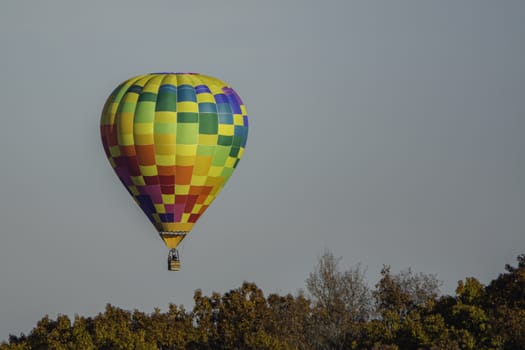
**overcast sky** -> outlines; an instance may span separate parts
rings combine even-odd
[[[325,248],[342,257],[341,267],[365,265],[370,286],[377,282],[382,264],[390,264],[394,272],[407,268],[437,275],[443,282],[442,292],[453,293],[458,280],[471,275],[487,283],[525,251],[525,1],[278,1],[60,1],[2,1],[0,10],[0,341],[10,334],[28,333],[45,314],[96,315],[109,303],[124,308],[152,312],[155,306],[165,311],[169,303],[182,304],[191,310],[193,292],[200,287],[206,294],[238,288],[244,280],[256,282],[265,292],[294,293],[300,288]],[[181,253],[182,271],[175,273],[166,271],[167,250],[155,230],[119,182],[103,153],[98,128],[101,109],[108,94],[121,82],[135,75],[160,71],[192,71],[217,77],[231,84],[245,102],[251,122],[246,152],[230,182],[184,242]]]

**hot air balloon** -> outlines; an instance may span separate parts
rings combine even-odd
[[[121,182],[152,223],[169,250],[168,270],[180,270],[180,261],[177,247],[221,191],[237,166],[244,152],[248,133],[248,121],[246,109],[240,97],[229,85],[218,79],[195,73],[153,73],[134,77],[123,82],[109,96],[102,111],[100,125],[103,148],[110,163]]]

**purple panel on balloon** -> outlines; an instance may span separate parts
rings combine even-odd
[[[221,103],[227,103],[229,102],[227,98],[224,94],[217,94],[215,95],[214,95],[216,103],[218,104]]]
[[[121,166],[123,167],[119,167],[115,168],[115,171],[120,180],[127,186],[129,186],[133,185],[133,183],[130,176],[128,168]]]
[[[174,220],[177,222],[181,220],[182,216],[183,212],[184,214],[184,209],[185,205],[183,204],[175,204],[174,207]]]
[[[162,197],[160,189],[160,186],[156,185],[150,185],[152,186],[145,185],[147,186],[141,186],[139,187],[139,191],[141,194],[149,196],[153,203],[158,204],[162,204]]]
[[[211,93],[210,89],[205,85],[199,85],[195,87],[195,91],[197,94],[204,93]]]

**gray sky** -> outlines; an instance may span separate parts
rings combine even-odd
[[[453,293],[457,280],[473,275],[485,283],[494,278],[525,249],[525,46],[524,1],[182,1],[4,1],[0,6],[0,119],[0,340],[12,333],[28,332],[44,314],[97,315],[108,302],[123,308],[149,312],[172,303],[193,307],[193,290],[226,292],[246,280],[256,282],[265,292],[289,293],[300,288],[325,248],[342,257],[342,268],[363,263],[371,286],[377,282],[382,264],[390,264],[394,272],[406,268],[439,275],[445,293]],[[103,103],[111,90],[128,77],[155,71],[195,71],[228,81],[245,101],[251,123],[246,153],[230,182],[182,245],[182,271],[172,274],[165,269],[167,250],[151,225],[120,184],[106,160],[99,137],[98,124]]]

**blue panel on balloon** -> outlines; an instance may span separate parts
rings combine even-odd
[[[232,112],[232,110],[229,103],[217,103],[217,109],[218,113],[224,114],[228,113],[231,114]]]
[[[146,195],[137,195],[136,198],[139,203],[141,208],[143,208],[143,210],[149,213],[154,213],[157,211],[156,210],[152,201],[150,197]]]
[[[226,95],[222,94],[218,94],[214,95],[215,100],[217,104],[222,103],[228,103],[228,99],[227,99]]]
[[[217,111],[216,104],[212,103],[199,103],[199,112],[202,113],[217,113]]]
[[[178,102],[183,102],[188,101],[195,102],[197,101],[195,91],[193,87],[189,85],[180,85],[177,91],[178,93]]]
[[[160,217],[161,222],[173,222],[174,220],[174,214],[172,213],[167,213],[165,214],[159,214],[159,219]]]
[[[230,112],[230,114],[220,114],[219,117],[219,123],[222,124],[233,124],[233,116]]]

